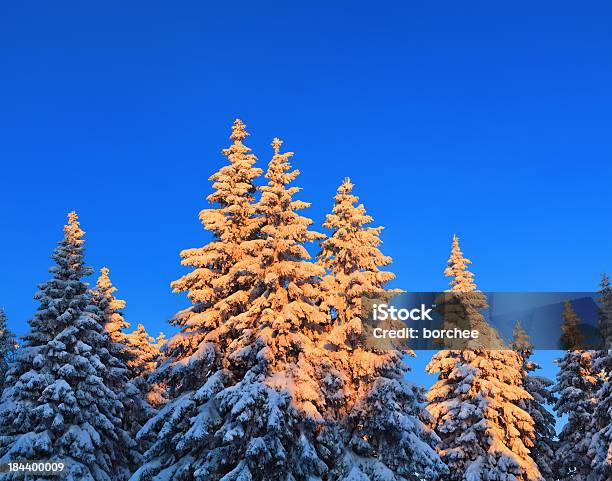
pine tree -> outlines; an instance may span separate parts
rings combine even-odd
[[[318,290],[315,285],[322,270],[309,263],[302,243],[318,237],[307,229],[311,221],[295,213],[308,204],[291,199],[298,189],[286,185],[297,176],[297,171],[289,172],[288,154],[279,154],[280,141],[275,141],[275,153],[267,173],[268,185],[262,188],[262,197],[256,206],[253,202],[254,180],[261,172],[253,167],[255,158],[242,143],[247,134],[239,121],[234,124],[231,138],[235,143],[224,151],[231,162],[211,178],[215,190],[208,199],[218,207],[200,213],[205,227],[213,232],[213,241],[203,248],[183,251],[183,263],[197,268],[173,284],[176,291],[187,291],[195,306],[179,314],[175,322],[182,330],[164,345],[165,360],[152,377],[168,383],[170,400],[141,432],[141,437],[151,432],[160,433],[147,455],[147,463],[134,475],[134,479],[149,479],[154,475],[180,480],[303,480],[312,472],[325,470],[312,445],[312,426],[299,425],[309,402],[301,396],[318,395],[317,387],[309,376],[313,365],[302,360],[288,362],[284,356],[296,356],[311,343],[309,335],[327,320],[311,298]],[[300,392],[300,399],[291,398]]]
[[[126,305],[125,301],[116,297],[117,288],[113,284],[109,276],[110,271],[107,267],[103,267],[92,292],[93,303],[97,306],[104,329],[110,341],[109,351],[111,356],[111,362],[105,363],[110,372],[111,380],[110,386],[121,401],[124,407],[122,422],[123,429],[130,434],[132,440],[144,424],[154,413],[154,409],[147,401],[148,385],[138,369],[133,368],[141,362],[141,352],[138,346],[133,346],[132,337],[124,331],[131,326],[124,318],[123,310]],[[132,451],[131,463],[134,467],[142,462],[141,454],[144,450],[146,444],[142,443]],[[147,375],[153,370],[150,369]]]
[[[328,288],[328,304],[337,314],[338,324],[343,325],[362,316],[362,296],[377,297],[386,291],[382,287],[396,276],[390,272],[382,271],[379,269],[390,264],[391,258],[382,254],[378,248],[381,242],[379,235],[383,227],[367,227],[372,221],[372,217],[366,214],[363,204],[355,205],[359,198],[351,193],[354,186],[347,177],[338,189],[335,199],[332,213],[327,215],[323,227],[332,231],[332,235],[321,243],[321,251],[318,256],[320,264],[331,273],[324,278]]]
[[[255,237],[259,225],[255,217],[254,194],[256,190],[254,181],[263,171],[253,166],[257,159],[243,142],[249,134],[241,120],[237,119],[233,124],[230,139],[234,143],[222,151],[229,162],[209,178],[213,183],[213,192],[206,198],[214,207],[200,211],[199,218],[205,229],[212,233],[213,239],[203,247],[186,249],[181,252],[182,264],[194,269],[171,284],[175,293],[185,292],[194,305],[177,314],[171,321],[182,330],[165,344],[166,360],[157,372],[156,377],[163,380],[170,388],[170,397],[178,397],[179,393],[196,389],[206,382],[209,361],[218,366],[221,361],[221,354],[232,340],[224,324],[227,320],[243,310],[248,298],[249,276],[235,269],[236,264],[246,256],[244,242]],[[213,349],[207,355],[205,349]]]
[[[560,341],[561,348],[564,350],[578,350],[585,347],[585,338],[579,328],[580,319],[574,310],[571,301],[566,301],[564,304],[564,308],[562,316],[563,322],[561,327],[562,333]]]
[[[4,309],[0,308],[0,397],[4,386],[4,379],[10,365],[14,358],[17,346],[17,342],[14,334],[10,330],[8,326],[8,320],[6,315]]]
[[[318,307],[321,297],[319,282],[324,270],[311,262],[304,244],[324,237],[308,229],[313,221],[297,213],[310,204],[292,198],[300,189],[289,185],[299,174],[289,163],[292,152],[280,153],[281,140],[273,139],[274,154],[266,172],[267,184],[261,188],[261,197],[256,207],[256,213],[261,220],[259,237],[245,244],[252,257],[237,264],[236,269],[254,277],[249,296],[250,301],[244,312],[231,319],[229,328],[237,334],[231,345],[232,351],[227,358],[225,375],[230,374],[237,382],[221,391],[216,397],[221,405],[222,426],[219,431],[221,441],[213,445],[205,471],[211,480],[317,480],[327,469],[315,447],[315,426],[321,422],[326,406],[321,390],[322,379],[329,364],[324,351],[318,343],[330,326],[330,320]],[[219,465],[219,459],[223,459],[225,465]]]
[[[98,309],[93,303],[83,278],[93,272],[84,263],[83,232],[80,227],[76,213],[72,212],[64,229],[64,237],[51,255],[56,264],[50,268],[52,278],[41,285],[36,297],[40,305],[35,315],[29,322],[31,330],[24,338],[24,342],[9,373],[0,409],[0,461],[44,459],[63,461],[67,464],[64,480],[106,481],[123,479],[127,472],[128,445],[129,435],[121,429],[123,406],[109,386],[111,377],[105,364],[114,362],[108,351],[110,343],[100,322]],[[5,474],[2,479],[18,479],[19,475]]]
[[[468,267],[472,262],[464,256],[459,244],[459,239],[455,234],[452,244],[451,253],[443,275],[451,278],[450,290],[444,292],[437,300],[437,310],[441,312],[443,322],[442,329],[449,329],[458,328],[462,330],[476,330],[479,334],[478,339],[462,340],[445,340],[439,347],[483,349],[500,349],[504,348],[504,343],[495,329],[487,323],[480,311],[488,307],[485,294],[477,290],[473,274]]]
[[[115,293],[117,289],[113,284],[109,276],[110,271],[107,267],[103,267],[97,280],[95,288],[92,291],[92,298],[102,313],[104,323],[104,327],[112,342],[113,355],[120,360],[126,365],[131,358],[127,348],[128,341],[128,337],[124,330],[129,329],[130,325],[125,319],[122,311],[126,305],[126,301],[116,298]]]
[[[593,369],[601,375],[601,385],[596,394],[596,405],[594,415],[592,419],[592,426],[590,430],[594,433],[589,447],[588,456],[591,462],[591,474],[588,481],[607,481],[612,479],[612,343],[611,337],[612,333],[612,290],[607,275],[603,273],[602,277],[599,301],[600,305],[599,314],[599,322],[600,330],[605,341],[605,349],[595,354]]]
[[[333,348],[334,372],[329,372],[326,393],[338,407],[338,423],[331,423],[321,440],[330,444],[330,452],[339,454],[327,463],[334,467],[328,479],[373,479],[384,474],[387,479],[435,479],[445,468],[432,446],[437,443],[436,436],[420,419],[428,419],[428,414],[419,407],[424,401],[423,389],[403,379],[409,370],[402,360],[402,353],[395,350],[384,352],[368,349],[365,345],[365,332],[362,324],[363,298],[379,298],[386,293],[385,284],[394,278],[394,274],[379,269],[391,263],[391,258],[382,254],[379,248],[381,227],[368,227],[372,220],[361,203],[357,205],[358,197],[352,194],[353,184],[346,178],[337,192],[332,213],[327,215],[324,227],[332,231],[331,235],[321,243],[319,262],[329,273],[324,280],[327,306],[333,310],[336,326],[326,339]],[[341,443],[335,442],[334,437],[340,437]]]
[[[522,399],[517,402],[518,406],[527,412],[534,420],[535,437],[534,444],[531,450],[531,457],[535,461],[542,476],[547,480],[555,480],[555,455],[556,445],[555,441],[556,433],[555,429],[556,419],[552,413],[548,410],[546,406],[555,406],[556,396],[549,390],[554,383],[548,378],[531,374],[541,367],[530,359],[533,354],[533,347],[527,334],[522,327],[520,322],[516,320],[513,336],[513,340],[510,347],[518,353],[521,359],[523,383],[524,388],[530,395],[532,399]]]
[[[467,268],[473,262],[464,256],[459,244],[459,237],[454,234],[452,243],[451,252],[447,265],[444,271],[444,276],[451,278],[450,285],[452,291],[466,293],[470,292],[479,293],[476,285],[474,281],[474,274]],[[473,296],[481,300],[476,307],[483,308],[486,303],[483,296]]]
[[[433,418],[433,426],[441,441],[438,448],[442,458],[450,470],[449,481],[495,480],[512,481],[530,481],[542,479],[537,467],[529,453],[535,439],[534,422],[530,415],[518,405],[520,401],[527,400],[531,397],[523,387],[521,360],[517,353],[510,350],[466,349],[460,350],[441,351],[434,355],[427,367],[427,372],[440,374],[438,380],[428,393],[428,409]],[[473,294],[458,297],[474,325],[485,325],[484,319],[477,320],[478,309],[487,304],[483,294],[477,292],[472,273],[467,268],[469,261],[464,258],[459,246],[458,238],[454,236],[452,252],[445,274],[452,278],[451,285],[453,292]]]
[[[568,415],[567,421],[558,437],[558,447],[556,455],[558,462],[557,471],[561,480],[584,481],[588,480],[591,470],[590,461],[587,454],[593,438],[592,425],[592,418],[595,411],[596,397],[599,381],[593,367],[593,351],[570,350],[565,352],[563,358],[558,361],[559,367],[556,383],[552,391],[559,395],[554,409],[558,416]]]
[[[99,311],[100,320],[110,340],[110,353],[115,363],[114,365],[107,365],[113,383],[112,387],[118,395],[123,392],[128,379],[127,364],[131,357],[127,344],[127,336],[123,331],[131,326],[124,319],[122,311],[125,307],[125,301],[116,298],[114,294],[117,290],[113,285],[109,277],[109,269],[105,267],[101,269],[101,273],[97,280],[96,285],[91,292],[92,301],[97,307]]]

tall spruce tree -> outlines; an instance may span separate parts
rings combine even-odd
[[[340,326],[362,317],[362,297],[377,297],[385,292],[384,285],[396,276],[392,273],[379,269],[392,263],[391,257],[383,255],[379,249],[381,227],[373,227],[367,226],[374,220],[367,214],[363,204],[354,205],[360,200],[352,192],[354,186],[347,177],[338,189],[334,201],[332,213],[327,215],[323,227],[332,231],[331,235],[321,242],[321,251],[318,255],[319,263],[330,273],[325,278],[327,289],[327,302],[335,311]]]
[[[380,269],[392,263],[390,258],[379,251],[381,227],[369,227],[372,220],[353,193],[353,184],[346,178],[336,193],[332,214],[327,215],[324,225],[332,234],[320,244],[319,262],[328,272],[324,279],[327,306],[331,309],[337,324],[326,340],[334,348],[330,354],[334,362],[334,370],[330,372],[325,386],[326,394],[338,408],[321,439],[335,457],[327,462],[333,467],[328,479],[332,480],[385,478],[389,480],[436,479],[445,467],[432,447],[438,442],[437,436],[421,421],[430,419],[427,413],[421,409],[425,397],[422,389],[404,379],[409,370],[399,350],[379,351],[366,347],[364,327],[362,323],[364,299],[381,297],[387,292],[384,285],[395,277],[392,273]]]
[[[598,378],[593,369],[593,351],[586,351],[574,350],[565,352],[564,356],[558,361],[559,367],[556,383],[552,391],[558,394],[558,399],[554,409],[558,416],[567,415],[567,420],[558,437],[558,447],[556,455],[558,463],[557,472],[561,480],[584,481],[588,480],[591,472],[591,463],[587,454],[593,438],[592,425],[592,418],[595,411],[596,401],[596,394],[598,387]]]
[[[533,347],[527,334],[517,320],[514,329],[512,342],[510,346],[513,350],[517,351],[521,359],[523,383],[525,389],[530,395],[532,399],[522,399],[518,400],[518,406],[525,410],[534,420],[535,437],[533,446],[531,450],[531,455],[544,479],[552,481],[556,479],[555,467],[556,435],[556,419],[546,406],[555,406],[556,396],[549,390],[555,382],[545,377],[532,374],[541,367],[531,359],[533,352]]]
[[[510,481],[533,481],[542,479],[536,464],[530,454],[535,438],[534,421],[527,411],[518,406],[519,402],[532,398],[523,386],[521,359],[515,351],[483,349],[443,350],[434,355],[427,367],[427,372],[440,374],[438,380],[426,395],[429,401],[428,409],[433,418],[433,426],[440,439],[439,452],[450,470],[449,481],[474,481],[487,480]],[[464,307],[474,325],[486,325],[484,318],[479,320],[472,317],[479,315],[478,309],[487,303],[476,289],[472,274],[467,267],[470,262],[463,255],[459,247],[459,240],[455,235],[450,259],[444,274],[452,278],[450,290],[460,294],[457,299],[466,304]]]
[[[84,262],[83,235],[76,213],[72,212],[64,229],[64,236],[52,254],[55,265],[49,270],[53,277],[41,285],[35,297],[41,304],[29,323],[31,330],[24,338],[24,342],[9,373],[0,408],[0,461],[48,459],[62,461],[68,465],[63,479],[85,481],[107,481],[124,479],[128,470],[129,435],[120,428],[124,408],[110,386],[112,378],[106,365],[116,362],[109,353],[109,341],[101,324],[97,307],[92,303],[84,277],[93,272]],[[18,479],[22,474],[6,473],[0,479]]]
[[[209,364],[220,367],[222,354],[232,340],[231,333],[227,330],[226,321],[243,310],[248,300],[248,290],[251,285],[250,275],[235,269],[236,264],[247,256],[244,245],[245,241],[253,239],[257,234],[258,221],[255,217],[254,195],[256,191],[254,181],[263,172],[254,166],[257,159],[243,142],[249,134],[241,120],[237,119],[233,124],[230,139],[233,143],[222,152],[229,162],[209,178],[213,183],[213,192],[206,198],[213,207],[201,210],[198,216],[203,225],[212,235],[212,240],[202,247],[186,249],[181,252],[182,264],[194,269],[171,284],[175,293],[185,292],[194,305],[177,314],[171,321],[182,331],[166,342],[166,360],[157,372],[156,376],[169,385],[171,398],[198,388],[207,381]]]
[[[157,441],[147,454],[147,463],[134,475],[134,479],[149,479],[155,475],[180,480],[247,480],[304,479],[318,461],[306,429],[299,430],[297,409],[292,403],[289,379],[292,372],[305,375],[308,370],[282,363],[278,350],[300,351],[298,340],[307,341],[308,336],[289,341],[294,329],[289,321],[316,317],[321,324],[325,318],[310,299],[319,270],[306,261],[307,253],[301,244],[316,237],[306,229],[310,221],[295,212],[308,204],[291,199],[297,188],[286,188],[297,172],[287,173],[289,154],[279,154],[280,142],[275,142],[275,153],[268,170],[269,185],[262,188],[262,200],[255,206],[253,181],[261,172],[253,166],[256,158],[242,142],[247,134],[242,123],[237,120],[232,132],[233,145],[224,151],[231,163],[212,176],[214,191],[208,199],[218,207],[202,211],[200,216],[206,228],[213,232],[213,241],[202,248],[183,251],[183,264],[195,266],[195,270],[172,284],[176,291],[187,291],[195,306],[179,314],[174,322],[182,329],[164,347],[166,358],[153,377],[167,383],[171,399],[140,433],[158,432]],[[303,453],[300,463],[296,458],[296,452]],[[325,469],[320,462],[316,469]]]
[[[601,375],[601,386],[596,394],[596,405],[592,423],[593,436],[589,448],[588,456],[591,462],[591,471],[589,481],[607,481],[612,479],[612,289],[607,275],[603,274],[600,286],[599,309],[599,321],[600,331],[605,342],[604,350],[596,353],[594,360],[594,370]]]
[[[300,188],[288,185],[300,174],[289,163],[292,152],[280,153],[281,141],[275,138],[272,143],[274,154],[266,172],[267,184],[261,188],[261,197],[256,207],[260,236],[246,243],[250,257],[237,264],[236,270],[252,276],[253,282],[246,310],[230,320],[230,328],[235,334],[226,362],[227,370],[237,382],[217,394],[224,423],[219,432],[222,440],[210,450],[207,472],[212,480],[318,480],[328,470],[315,446],[316,425],[321,423],[326,407],[321,385],[330,364],[319,342],[331,326],[331,321],[316,305],[321,301],[320,279],[325,270],[311,262],[304,244],[324,237],[308,229],[312,221],[298,213],[310,204],[293,198]]]
[[[14,358],[17,345],[16,337],[11,331],[8,326],[8,320],[6,315],[4,309],[0,308],[0,398],[2,393],[6,374],[10,365]]]

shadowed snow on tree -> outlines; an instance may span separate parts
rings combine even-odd
[[[76,213],[72,212],[64,229],[64,237],[51,255],[56,264],[49,270],[53,277],[41,285],[35,297],[41,304],[29,324],[31,330],[26,336],[7,377],[7,385],[0,404],[0,461],[45,459],[65,462],[67,467],[62,479],[73,481],[112,481],[125,479],[129,472],[129,461],[134,442],[121,425],[123,406],[111,387],[115,379],[107,367],[121,364],[110,354],[110,341],[103,328],[97,307],[92,301],[83,277],[91,274],[92,270],[84,265],[83,236]],[[21,479],[21,473],[0,473],[0,480]]]
[[[595,395],[597,401],[592,420],[592,427],[593,435],[589,446],[588,455],[591,462],[591,472],[587,480],[592,481],[609,481],[612,477],[612,348],[612,289],[607,275],[603,274],[600,286],[599,309],[599,321],[600,331],[606,342],[606,349],[600,352],[594,353],[593,369],[601,376],[601,385]]]
[[[559,396],[554,409],[558,416],[567,415],[569,420],[563,427],[559,435],[558,447],[556,455],[558,463],[557,471],[561,479],[570,479],[578,481],[586,481],[591,471],[590,461],[587,454],[593,435],[591,422],[595,409],[596,397],[599,381],[593,369],[593,352],[576,350],[566,352],[558,362],[559,366],[556,383],[553,390]]]
[[[508,481],[541,481],[542,477],[530,453],[535,441],[534,421],[528,412],[519,406],[521,402],[532,398],[523,386],[523,376],[521,358],[513,350],[467,349],[462,350],[443,350],[434,355],[427,367],[427,372],[439,374],[438,380],[427,393],[428,409],[433,419],[432,425],[441,440],[438,449],[443,461],[448,465],[450,473],[447,479],[451,481],[503,480]],[[483,295],[476,290],[473,275],[467,268],[470,261],[465,258],[459,247],[459,241],[455,235],[451,255],[445,275],[452,277],[451,290],[460,293],[478,293],[482,297],[458,296],[460,302],[469,303],[464,307],[474,325],[483,325],[486,321],[472,318],[482,316],[477,309],[487,306]],[[497,339],[496,333],[491,339]]]

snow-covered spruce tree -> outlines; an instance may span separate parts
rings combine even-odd
[[[0,396],[1,396],[4,384],[4,380],[10,364],[13,361],[17,345],[16,337],[10,330],[8,326],[8,320],[6,315],[4,309],[0,308]]]
[[[171,322],[181,330],[164,344],[164,358],[149,380],[159,386],[166,386],[167,403],[144,427],[139,434],[139,438],[154,436],[156,440],[146,454],[146,462],[133,476],[133,480],[163,479],[188,480],[209,479],[202,466],[207,466],[207,455],[215,441],[214,434],[221,421],[216,412],[218,401],[213,397],[223,386],[222,382],[233,382],[224,365],[227,349],[235,333],[230,330],[227,321],[244,310],[249,297],[250,277],[234,269],[237,263],[247,255],[244,248],[245,241],[254,239],[257,229],[254,204],[255,180],[262,172],[254,166],[256,158],[243,142],[249,134],[241,120],[235,120],[230,138],[233,144],[223,151],[229,162],[209,178],[213,183],[213,191],[207,198],[212,207],[201,211],[199,217],[205,229],[212,233],[212,240],[203,247],[187,249],[181,252],[182,264],[194,269],[171,284],[175,292],[185,292],[194,305],[177,314]]]
[[[370,227],[371,219],[352,191],[354,185],[346,178],[336,193],[332,214],[327,215],[324,225],[332,234],[322,242],[318,260],[328,273],[324,279],[326,290],[326,305],[331,309],[336,325],[325,341],[333,348],[330,355],[334,361],[334,369],[329,372],[324,389],[336,409],[320,439],[334,457],[327,463],[334,467],[326,480],[362,479],[385,479],[389,480],[436,479],[445,467],[432,447],[439,441],[433,432],[421,420],[429,421],[429,415],[423,410],[424,396],[422,389],[403,379],[409,370],[402,360],[402,352],[396,350],[378,351],[366,348],[362,322],[363,298],[378,298],[386,292],[384,285],[395,276],[379,268],[391,264],[391,258],[382,254],[379,248],[381,227]]]
[[[477,339],[451,341],[447,340],[441,343],[441,347],[500,349],[504,347],[504,343],[495,329],[487,323],[480,310],[488,307],[485,294],[477,290],[473,279],[475,275],[467,268],[472,262],[463,255],[459,243],[459,239],[455,234],[452,244],[451,253],[443,274],[452,279],[450,283],[451,289],[445,292],[437,299],[438,309],[442,315],[443,322],[442,329],[450,329],[457,328],[478,331],[479,335]]]
[[[592,422],[594,434],[590,443],[588,455],[591,462],[591,473],[588,481],[607,481],[612,479],[612,343],[612,289],[607,275],[603,273],[602,277],[599,301],[600,305],[599,314],[599,322],[600,330],[605,341],[605,349],[595,354],[594,369],[602,377],[601,386],[596,394],[597,402]]]
[[[517,320],[514,329],[512,342],[510,346],[513,350],[517,351],[521,358],[523,383],[525,390],[530,394],[532,399],[522,399],[518,400],[518,406],[528,412],[534,421],[535,437],[534,444],[531,450],[531,455],[544,479],[553,481],[556,479],[555,472],[556,431],[555,430],[556,418],[547,408],[547,406],[554,406],[556,402],[556,396],[549,390],[555,382],[545,377],[532,374],[536,370],[541,369],[539,365],[531,360],[533,353],[533,347],[527,334]]]
[[[254,181],[263,172],[254,166],[257,159],[243,142],[249,134],[241,120],[237,119],[233,124],[230,139],[234,143],[222,151],[229,162],[209,178],[213,183],[213,192],[206,198],[213,207],[200,211],[199,217],[205,229],[212,233],[212,240],[202,247],[186,249],[181,252],[182,264],[194,269],[171,284],[176,293],[185,292],[194,305],[177,314],[171,321],[182,331],[165,343],[166,359],[157,371],[155,376],[169,386],[169,396],[174,397],[201,387],[208,379],[209,363],[220,367],[223,353],[232,339],[225,322],[236,314],[242,312],[248,300],[248,291],[251,286],[251,276],[234,268],[246,255],[244,243],[256,237],[259,220],[255,218],[254,195],[256,191]]]
[[[110,341],[109,351],[111,355],[112,362],[107,364],[111,378],[110,386],[124,405],[124,414],[122,420],[122,426],[130,435],[132,440],[148,419],[153,415],[154,411],[146,399],[149,390],[146,378],[135,366],[143,362],[140,347],[134,345],[131,336],[124,332],[131,326],[125,319],[122,311],[126,305],[125,301],[114,296],[117,289],[113,284],[109,275],[110,271],[107,267],[103,267],[92,292],[92,299],[99,311],[102,323]],[[134,453],[133,465],[140,464],[143,460],[138,453]],[[145,447],[141,445],[137,448],[141,453]],[[152,369],[145,374],[150,374]]]
[[[554,409],[558,416],[567,415],[568,419],[558,437],[558,447],[556,455],[558,463],[557,471],[560,479],[565,480],[585,481],[589,479],[591,468],[587,453],[593,438],[592,427],[592,419],[595,409],[598,379],[593,370],[593,352],[575,350],[566,352],[558,362],[559,366],[556,383],[553,390],[559,396]]]
[[[360,318],[362,314],[362,296],[377,297],[385,292],[384,285],[395,277],[391,272],[383,271],[379,268],[389,265],[392,261],[390,257],[383,255],[379,249],[381,227],[368,227],[373,219],[366,212],[363,204],[355,205],[359,199],[351,192],[354,186],[347,177],[338,189],[334,201],[332,213],[327,215],[323,227],[332,231],[331,235],[321,242],[321,251],[318,255],[319,262],[329,273],[324,280],[327,286],[326,303],[335,310],[338,324],[343,325]]]
[[[52,257],[56,264],[50,268],[52,279],[40,285],[36,298],[41,304],[29,323],[32,330],[26,335],[7,378],[7,385],[0,404],[0,461],[48,459],[62,461],[68,465],[63,479],[74,481],[112,481],[124,479],[128,469],[127,464],[129,446],[125,442],[130,436],[121,429],[122,405],[110,387],[111,377],[105,363],[114,363],[108,350],[109,342],[99,318],[97,307],[92,303],[84,277],[91,274],[92,270],[84,264],[83,234],[76,213],[72,212],[64,229],[64,236],[54,251]],[[1,480],[13,480],[12,473],[0,475]],[[21,479],[18,473],[14,479]]]
[[[528,412],[517,405],[522,400],[527,400],[531,397],[523,386],[521,358],[513,350],[466,349],[462,350],[443,350],[434,355],[427,367],[427,372],[440,374],[438,380],[426,395],[429,401],[428,409],[433,418],[433,426],[441,441],[438,447],[440,455],[450,470],[449,481],[483,481],[487,480],[512,481],[533,481],[542,479],[536,464],[529,453],[535,440],[534,421]],[[452,291],[459,293],[477,293],[472,273],[467,270],[468,261],[460,251],[457,237],[454,237],[451,257],[445,275],[454,277],[451,283]],[[476,296],[458,296],[459,301],[471,304],[465,308],[472,317],[479,313],[476,306],[487,305],[483,295],[480,299]],[[484,319],[477,321],[470,319],[476,325],[485,323]]]
[[[110,387],[119,395],[125,391],[125,387],[128,380],[127,362],[131,359],[127,344],[127,336],[123,331],[130,326],[124,319],[121,311],[125,306],[125,301],[116,298],[114,294],[117,290],[113,285],[109,277],[109,269],[105,267],[101,269],[101,273],[97,280],[96,285],[91,291],[91,298],[94,305],[98,308],[100,321],[109,339],[109,350],[114,364],[106,364],[111,382]]]
[[[327,405],[320,386],[331,365],[320,342],[331,326],[331,320],[317,307],[322,298],[319,283],[324,270],[312,262],[303,244],[322,238],[321,234],[310,231],[311,220],[298,213],[310,204],[293,198],[300,188],[288,185],[300,174],[289,163],[292,152],[280,153],[281,140],[273,139],[274,154],[266,172],[267,184],[261,188],[261,197],[256,207],[260,236],[246,244],[250,256],[237,264],[236,270],[252,276],[253,283],[245,311],[229,320],[228,327],[235,334],[225,363],[226,371],[217,373],[216,384],[225,381],[225,388],[216,395],[219,415],[223,422],[217,432],[202,473],[207,479],[228,481],[248,479],[270,481],[321,480],[327,469],[315,447],[316,426],[322,422]],[[228,373],[235,381],[230,386],[224,379]]]

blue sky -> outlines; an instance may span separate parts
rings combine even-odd
[[[38,283],[46,279],[50,254],[69,210],[76,209],[88,234],[88,260],[95,269],[107,264],[120,295],[128,301],[127,316],[132,323],[142,322],[153,333],[167,329],[165,319],[188,304],[183,296],[171,294],[168,283],[183,274],[178,255],[181,249],[203,244],[208,238],[196,218],[211,188],[207,178],[224,162],[219,151],[228,144],[229,127],[236,116],[242,118],[253,135],[249,140],[263,167],[271,156],[270,139],[279,135],[294,152],[301,198],[314,203],[307,212],[319,227],[342,178],[350,175],[367,209],[385,229],[383,251],[394,258],[395,285],[410,290],[436,290],[446,285],[442,273],[453,233],[460,235],[465,253],[472,259],[480,288],[490,291],[593,291],[602,271],[612,271],[611,163],[612,3],[604,1],[478,2],[303,2],[300,6],[277,2],[216,2],[3,2],[0,17],[1,98],[0,121],[0,221],[4,227],[0,239],[0,299],[16,332],[22,333],[37,304],[31,299]]]

